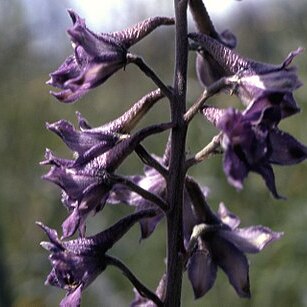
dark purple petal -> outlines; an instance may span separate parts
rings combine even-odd
[[[243,187],[243,183],[244,179],[247,177],[249,171],[248,167],[245,162],[241,160],[235,152],[231,149],[227,149],[224,155],[224,171],[228,180],[229,183],[237,189],[242,189]]]
[[[67,31],[71,38],[72,42],[78,46],[82,46],[82,47],[86,53],[94,58],[99,58],[103,61],[104,60],[115,60],[121,55],[125,55],[125,49],[120,45],[120,41],[115,39],[112,35],[108,34],[104,34],[98,35],[94,33],[86,27],[85,20],[81,18],[73,11],[69,9],[69,13],[72,19],[73,23],[73,27]]]
[[[235,289],[237,293],[240,297],[250,298],[249,271],[249,267],[247,259],[243,253],[234,245],[221,237],[215,235],[210,241],[210,246],[213,260],[222,268],[227,275],[231,284]]]
[[[83,154],[87,151],[97,147],[100,147],[99,153],[102,153],[107,150],[114,146],[118,139],[118,136],[112,133],[104,132],[98,132],[91,130],[82,131],[82,132],[75,130],[74,126],[69,122],[65,120],[61,120],[52,124],[46,123],[47,128],[57,134],[71,150],[78,152],[79,155]]]
[[[199,184],[191,177],[187,177],[185,183],[186,188],[188,196],[187,198],[185,193],[185,206],[191,206],[193,211],[194,217],[194,225],[197,224],[204,223],[212,225],[216,225],[221,223],[221,221],[213,212],[208,204],[206,200],[206,195],[203,188],[201,188]]]
[[[222,230],[218,232],[220,236],[234,244],[240,250],[245,253],[258,253],[269,244],[281,238],[283,234],[282,232],[273,232],[270,228],[259,225],[257,226],[253,226],[245,228],[239,228],[232,231],[228,231]]]
[[[43,178],[56,184],[62,188],[69,196],[72,200],[77,200],[82,197],[83,192],[88,186],[92,186],[94,184],[99,184],[100,180],[98,176],[94,176],[89,172],[83,172],[82,170],[78,170],[73,168],[65,168],[53,166],[47,174],[43,176]]]
[[[102,186],[103,185],[94,185],[84,190],[83,195],[76,201],[78,201],[77,205],[67,219],[63,222],[62,226],[63,232],[63,238],[69,237],[73,235],[77,229],[79,229],[80,235],[83,236],[85,235],[85,221],[90,212],[96,213],[103,209],[104,206],[108,197],[108,192],[110,187],[106,185]]]
[[[198,250],[190,257],[187,268],[188,272],[188,277],[192,285],[193,290],[195,299],[199,298],[205,295],[212,287],[215,281],[217,272],[217,267],[210,255],[208,251],[202,250]]]
[[[56,71],[50,74],[51,79],[46,82],[49,85],[59,88],[64,89],[64,85],[67,80],[73,79],[77,77],[80,73],[80,67],[79,67],[75,57],[71,54],[64,62]]]
[[[140,221],[141,233],[141,239],[145,239],[149,237],[154,231],[156,228],[158,224],[164,216],[164,214],[161,210],[161,212],[157,213],[158,214],[154,217],[143,220]],[[147,206],[146,208],[151,208],[151,207]],[[154,209],[156,206],[152,206]]]
[[[55,156],[50,149],[46,149],[45,154],[45,160],[41,161],[40,164],[43,165],[53,165],[59,167],[69,167],[73,166],[74,162],[73,160],[66,159],[60,158]]]
[[[42,247],[43,247],[50,251],[60,251],[64,249],[63,245],[62,247],[62,243],[58,238],[58,236],[57,231],[48,227],[42,223],[40,222],[36,222],[36,223],[47,235],[49,239],[50,240],[50,245],[47,245],[48,242],[41,242]]]
[[[276,187],[275,180],[275,176],[272,167],[268,164],[262,164],[264,165],[260,165],[256,168],[252,170],[260,174],[264,180],[268,189],[270,190],[273,196],[277,199],[285,199],[284,197],[278,194]]]
[[[63,234],[62,239],[70,237],[76,232],[78,228],[82,229],[83,230],[84,228],[84,222],[82,224],[80,214],[78,210],[78,208],[75,208],[65,220],[62,224],[62,230]],[[84,232],[85,231],[80,231],[82,236],[84,236]],[[85,219],[82,219],[83,222],[84,220]]]
[[[307,147],[299,142],[292,136],[284,132],[277,129],[270,130],[269,140],[272,152],[269,158],[270,163],[282,165],[289,165],[296,164],[301,162],[307,158]]]

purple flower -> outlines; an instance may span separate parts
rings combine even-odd
[[[113,74],[127,64],[127,52],[129,48],[151,32],[160,25],[169,25],[174,23],[173,18],[161,17],[149,18],[137,24],[132,27],[118,32],[97,34],[93,32],[86,27],[85,20],[81,18],[73,11],[69,10],[73,25],[68,31],[74,50],[74,55],[69,56],[61,66],[54,72],[50,74],[51,79],[46,83],[60,89],[60,92],[51,92],[56,98],[64,102],[74,102],[83,96],[91,89],[103,83]]]
[[[140,195],[130,190],[125,186],[121,184],[115,184],[109,194],[108,203],[115,204],[122,203],[136,207],[136,211],[152,208],[156,208],[156,205],[140,196]],[[156,170],[151,167],[144,167],[144,176],[129,176],[130,180],[147,191],[164,199],[166,198],[166,182],[162,175]],[[195,220],[191,208],[191,202],[188,194],[184,191],[183,219],[184,237],[186,243],[189,240]],[[154,231],[157,225],[166,214],[161,210],[157,210],[155,217],[140,221],[141,231],[141,238],[144,239],[148,238]],[[157,160],[162,163],[162,158],[156,157]]]
[[[274,232],[270,229],[261,225],[242,228],[238,228],[240,222],[239,218],[228,210],[222,202],[219,206],[219,209],[216,215],[210,209],[198,185],[194,182],[189,182],[188,189],[190,195],[193,202],[194,210],[198,220],[193,232],[190,245],[191,253],[187,265],[188,276],[193,288],[195,298],[199,298],[206,294],[212,287],[215,281],[218,267],[222,269],[228,277],[229,281],[240,297],[250,297],[249,272],[249,266],[245,253],[258,253],[269,244],[279,239],[284,234],[279,232]]]
[[[290,165],[299,163],[307,158],[307,148],[290,135],[278,129],[275,124],[280,118],[280,108],[273,108],[261,109],[254,105],[243,112],[234,109],[220,110],[213,107],[206,107],[203,111],[204,115],[212,122],[223,132],[222,145],[225,151],[224,158],[224,170],[229,182],[236,188],[241,189],[244,181],[250,171],[256,172],[262,176],[268,188],[277,199],[281,196],[276,192],[275,178],[271,164],[286,165]]]
[[[258,62],[243,57],[217,40],[203,34],[197,33],[192,33],[188,36],[201,47],[202,55],[197,57],[197,73],[200,81],[205,87],[223,77],[227,77],[235,75],[237,79],[234,83],[234,87],[231,92],[236,94],[247,107],[260,98],[267,98],[267,103],[272,104],[270,97],[274,97],[274,103],[279,105],[283,109],[282,118],[299,112],[299,108],[294,100],[292,92],[301,85],[296,74],[296,69],[289,66],[295,56],[302,52],[302,48],[298,48],[297,50],[290,53],[281,65],[275,65]],[[209,66],[209,70],[215,72],[215,76],[212,76],[211,80],[203,77],[207,75],[208,63],[212,62]]]
[[[156,205],[140,196],[140,195],[132,191],[122,184],[115,184],[109,194],[108,200],[107,201],[112,204],[122,203],[136,207],[136,211],[152,208],[156,208]],[[146,176],[129,176],[128,178],[133,182],[147,191],[157,195],[165,200],[166,192],[166,184],[165,180],[161,174],[154,169],[150,167],[145,167],[144,172]],[[163,218],[164,214],[160,209],[155,216],[151,218],[144,220],[140,220],[141,232],[141,238],[144,239],[150,236],[155,229],[160,220]]]
[[[118,222],[106,230],[94,236],[75,239],[76,240],[63,241],[59,239],[56,230],[50,228],[39,222],[37,223],[45,232],[51,242],[41,242],[41,245],[51,253],[49,257],[52,265],[52,269],[46,280],[45,284],[47,284],[61,288],[67,291],[67,295],[61,302],[60,306],[64,307],[69,306],[73,307],[80,306],[82,291],[92,283],[96,277],[102,273],[108,264],[108,260],[105,254],[133,225],[141,219],[149,217],[156,213],[152,210],[144,210],[144,211],[129,215]]]
[[[80,127],[81,131],[77,131],[71,123],[65,120],[61,120],[51,124],[47,123],[46,126],[49,130],[57,134],[71,150],[75,152],[80,156],[88,155],[91,153],[99,154],[104,152],[112,148],[123,136],[117,133],[114,133],[110,131],[97,128],[92,129],[88,128],[84,129],[85,128]],[[82,122],[81,121],[85,122],[78,112],[79,118],[79,126]]]
[[[154,133],[158,133],[170,128],[171,124],[162,124],[148,127],[141,130],[119,142],[113,146],[114,140],[110,143],[104,144],[105,133],[101,131],[97,133],[90,129],[80,132],[76,132],[71,125],[64,121],[60,121],[54,124],[48,125],[48,128],[60,135],[68,146],[80,154],[75,160],[62,159],[56,157],[47,149],[45,159],[41,164],[48,164],[52,166],[50,170],[43,178],[57,184],[63,191],[63,202],[70,212],[70,215],[63,224],[63,235],[66,237],[73,235],[78,228],[83,236],[85,232],[85,220],[90,212],[96,213],[103,208],[108,197],[108,194],[114,183],[110,180],[109,175],[113,173],[129,154],[131,154],[138,144],[145,138]]]

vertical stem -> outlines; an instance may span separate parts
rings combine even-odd
[[[184,120],[184,116],[186,109],[186,86],[188,47],[187,32],[187,0],[174,0],[176,24],[176,53],[173,89],[174,88],[171,110],[172,122],[176,125],[172,130],[169,169],[169,176],[167,184],[169,211],[167,215],[167,237],[168,243],[167,266],[167,281],[165,302],[164,307],[179,307],[181,303],[182,271],[183,265],[182,253],[183,247],[182,206],[183,208],[183,193],[185,173],[185,143],[186,139],[187,125]]]

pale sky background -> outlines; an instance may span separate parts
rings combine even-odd
[[[72,6],[77,8],[80,15],[86,18],[87,24],[91,27],[98,28],[102,26],[109,28],[108,30],[112,30],[116,23],[115,20],[119,23],[127,25],[131,24],[131,16],[129,16],[130,21],[129,23],[128,17],[124,12],[128,12],[137,18],[139,12],[145,11],[150,16],[157,14],[160,15],[168,15],[172,14],[173,4],[171,0],[114,0],[110,1],[104,0],[91,0],[87,1],[79,0],[73,0],[69,2],[73,5]],[[235,0],[206,0],[205,3],[210,15],[214,15],[221,18],[232,11],[236,10],[237,6],[243,4]],[[132,7],[131,9],[131,3],[133,3]],[[250,1],[246,0],[245,3]],[[136,20],[132,21],[136,23]]]

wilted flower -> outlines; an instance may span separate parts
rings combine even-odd
[[[249,272],[249,266],[245,253],[259,253],[264,247],[280,238],[284,234],[279,232],[274,232],[270,229],[261,225],[242,228],[238,228],[240,222],[239,218],[228,210],[223,203],[220,204],[219,209],[216,215],[212,212],[206,202],[198,185],[190,182],[188,186],[188,190],[193,201],[193,204],[198,221],[191,236],[192,250],[187,265],[188,275],[194,291],[195,298],[199,298],[206,294],[212,287],[215,281],[218,267],[222,269],[228,277],[229,281],[240,297],[250,297]]]
[[[51,92],[56,98],[64,102],[74,102],[84,95],[91,89],[103,83],[113,74],[127,64],[127,52],[129,48],[151,32],[160,25],[169,25],[174,23],[173,18],[161,17],[156,17],[147,19],[127,29],[118,32],[97,34],[93,32],[86,27],[85,20],[81,18],[73,11],[69,9],[69,13],[73,23],[73,27],[68,30],[74,49],[74,55],[69,56],[61,66],[54,72],[50,74],[51,79],[47,83],[62,90],[59,92]]]
[[[125,217],[115,224],[106,230],[94,236],[65,241],[61,241],[58,237],[56,230],[50,228],[39,222],[37,223],[46,233],[49,238],[50,242],[41,242],[41,245],[52,253],[49,257],[52,265],[52,269],[46,280],[45,284],[49,284],[63,289],[67,291],[67,295],[61,302],[60,306],[65,307],[69,306],[74,307],[80,306],[82,291],[91,284],[98,275],[103,272],[108,264],[105,253],[137,222],[142,219],[149,217],[155,214],[154,210],[144,210]]]
[[[202,71],[208,67],[204,64],[207,58],[197,57],[197,73],[200,81],[205,87],[221,78],[236,75],[238,79],[234,83],[233,93],[237,94],[243,103],[247,106],[259,98],[269,95],[279,95],[279,101],[275,101],[285,109],[284,115],[288,116],[300,111],[291,93],[301,85],[296,74],[296,69],[289,66],[295,56],[302,52],[302,47],[290,53],[281,65],[275,65],[258,62],[245,58],[218,41],[206,35],[198,33],[192,33],[188,36],[199,45],[204,53],[214,60],[211,65],[210,70],[215,71],[217,75],[210,80],[202,77],[207,75],[206,71]]]
[[[271,164],[286,165],[290,165],[299,163],[307,158],[307,147],[302,144],[290,135],[278,129],[275,124],[280,117],[280,109],[271,108],[263,109],[255,107],[248,108],[243,112],[230,108],[226,110],[217,109],[213,107],[206,107],[203,111],[204,116],[223,132],[222,145],[225,151],[224,156],[224,170],[229,182],[236,188],[241,189],[244,181],[250,171],[256,172],[262,176],[265,181],[268,188],[276,198],[280,197],[276,191],[275,178]]]

